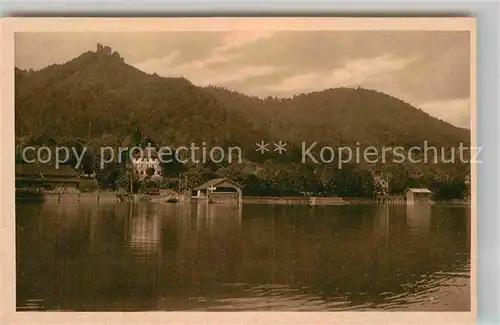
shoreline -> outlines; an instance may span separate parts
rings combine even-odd
[[[48,193],[23,191],[16,188],[16,202],[64,202],[99,203],[141,202],[148,202],[166,204],[200,204],[195,201],[187,200],[176,198],[177,202],[172,202],[170,197],[161,197],[122,193],[114,191],[71,193]],[[323,206],[356,205],[407,205],[406,201],[402,201],[385,203],[379,203],[376,199],[357,197],[341,197],[335,196],[321,197],[305,196],[301,197],[295,196],[283,197],[271,196],[267,197],[263,196],[243,196],[242,200],[242,204],[298,205]],[[433,202],[432,205],[443,206],[471,206],[471,202],[456,200],[439,201]],[[238,203],[228,203],[232,205]],[[221,204],[219,203],[210,203],[213,204]]]

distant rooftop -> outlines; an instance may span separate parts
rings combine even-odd
[[[239,184],[226,178],[216,178],[218,179],[213,179],[193,189],[194,190],[204,190],[215,186],[224,182],[228,182],[235,186],[236,187],[241,188],[243,187]]]
[[[22,176],[31,177],[62,177],[77,178],[78,174],[71,166],[67,165],[60,165],[58,169],[54,165],[48,164],[41,164],[27,163],[19,164],[19,163],[15,165],[15,173],[16,177]]]

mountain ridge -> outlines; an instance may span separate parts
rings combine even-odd
[[[428,138],[429,142],[438,144],[442,142],[447,145],[457,145],[461,142],[469,143],[470,130],[457,127],[435,117],[393,96],[373,90],[361,88],[351,88],[343,87],[296,95],[290,98],[277,98],[269,97],[265,99],[247,95],[220,87],[205,87],[228,107],[236,108],[242,112],[246,111],[250,120],[266,120],[269,129],[275,127],[288,129],[288,135],[293,138],[293,134],[302,134],[304,129],[312,129],[316,126],[321,128],[326,121],[330,122],[329,126],[335,129],[336,134],[330,134],[323,131],[310,134],[303,140],[314,141],[320,141],[325,135],[340,138],[337,144],[351,144],[367,139],[374,140],[369,134],[357,139],[350,134],[349,128],[357,127],[368,118],[370,124],[364,125],[365,129],[369,127],[384,129],[390,128],[399,132],[394,136],[403,139],[403,145],[411,146],[423,142],[430,130],[435,133]],[[396,144],[397,139],[385,139],[375,131],[375,144],[381,144],[379,140],[385,141],[384,145]],[[419,128],[407,122],[416,120],[422,121]],[[280,119],[281,123],[272,123],[272,119]],[[421,141],[405,141],[415,137]],[[331,118],[330,114],[335,114],[341,118]],[[310,116],[311,112],[319,116]]]
[[[345,164],[341,170],[329,164],[301,164],[300,142],[316,142],[333,147],[346,145],[375,146],[422,146],[425,140],[431,145],[449,147],[470,141],[470,131],[458,128],[431,116],[407,103],[386,94],[361,88],[336,88],[305,94],[298,94],[290,98],[257,98],[218,87],[200,87],[183,78],[168,78],[146,73],[124,62],[123,58],[108,47],[100,45],[96,51],[89,51],[63,64],[54,64],[38,71],[15,70],[15,132],[17,145],[42,145],[48,142],[52,145],[76,144],[80,148],[88,146],[91,152],[87,152],[83,168],[85,173],[95,172],[100,186],[104,188],[129,188],[133,181],[125,166],[112,164],[103,169],[95,167],[95,147],[143,144],[145,140],[160,146],[179,147],[191,144],[225,147],[239,145],[244,153],[244,164],[173,164],[162,166],[166,180],[161,186],[177,189],[181,186],[181,173],[188,181],[187,188],[195,187],[212,178],[227,177],[244,184],[247,195],[300,195],[303,191],[321,195],[372,196],[377,187],[373,182],[373,173],[383,170],[391,173],[390,188],[392,193],[401,194],[408,187],[427,186],[437,191],[443,186],[454,190],[452,197],[461,197],[466,188],[465,177],[470,172],[467,164],[368,164]],[[265,154],[256,153],[254,146],[264,140],[287,142],[287,153],[278,156],[271,150]]]
[[[45,134],[56,137],[100,137],[105,133],[122,138],[138,127],[147,131],[157,142],[179,144],[188,141],[203,141],[220,144],[249,144],[262,138],[282,138],[293,142],[308,141],[318,141],[336,145],[353,144],[359,142],[366,145],[420,145],[427,140],[430,144],[457,145],[461,142],[468,143],[470,135],[469,129],[459,128],[432,116],[402,100],[381,92],[360,88],[333,88],[281,98],[269,97],[264,99],[215,86],[200,87],[183,78],[170,78],[146,73],[126,63],[118,53],[105,46],[99,45],[97,51],[88,51],[63,64],[54,64],[42,69],[32,72],[16,68],[16,135]]]

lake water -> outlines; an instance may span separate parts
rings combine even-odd
[[[108,311],[193,310],[235,311],[252,310],[324,311],[359,310],[423,310],[464,311],[470,309],[470,207],[352,205],[348,206],[211,205],[155,204],[150,203],[90,204],[61,202],[36,204],[18,203],[16,207],[17,310]]]

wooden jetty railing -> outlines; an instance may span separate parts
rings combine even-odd
[[[397,196],[387,195],[378,195],[376,198],[377,205],[378,204],[406,204],[406,199],[404,195]]]

